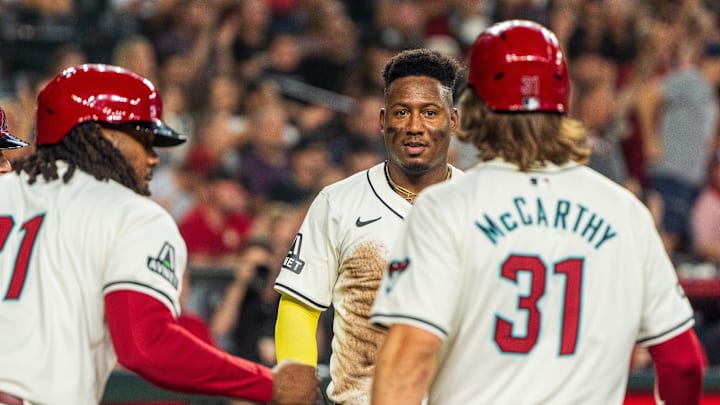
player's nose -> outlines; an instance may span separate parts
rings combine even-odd
[[[160,159],[156,152],[152,148],[148,153],[147,163],[149,167],[154,167],[158,165],[160,161]]]
[[[407,130],[408,134],[422,134],[424,131],[424,125],[423,120],[421,114],[417,113],[412,113],[408,121]]]

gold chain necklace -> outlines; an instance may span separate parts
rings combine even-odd
[[[403,197],[407,201],[412,204],[417,196],[418,194],[394,182],[390,176],[388,166],[386,161],[385,168],[385,175],[389,185],[390,185],[391,189]],[[449,180],[452,175],[452,169],[448,166],[445,180]]]

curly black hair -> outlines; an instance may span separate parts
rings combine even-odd
[[[120,152],[102,134],[97,124],[93,122],[87,122],[76,125],[58,144],[44,145],[38,145],[35,152],[31,155],[20,159],[13,163],[14,170],[18,173],[24,171],[29,175],[28,184],[36,183],[38,176],[42,176],[45,181],[52,181],[60,179],[56,161],[61,160],[68,163],[68,168],[62,176],[63,183],[68,183],[78,168],[101,181],[113,180],[142,195],[150,195],[150,191],[140,183],[135,174],[134,170]]]
[[[438,80],[443,85],[454,91],[457,80],[464,71],[464,68],[460,62],[454,58],[444,55],[439,52],[423,48],[416,48],[402,51],[391,58],[387,63],[382,73],[386,92],[392,82],[397,79],[409,76],[427,76]]]

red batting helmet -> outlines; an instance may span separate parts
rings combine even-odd
[[[131,124],[138,130],[150,131],[155,134],[154,146],[173,146],[186,142],[186,137],[170,128],[161,120],[162,112],[162,101],[159,93],[150,81],[132,72],[116,66],[97,64],[86,64],[66,69],[50,81],[39,94],[37,110],[36,141],[38,145],[58,143],[74,126],[87,121],[112,124]]]
[[[12,135],[7,129],[6,117],[4,112],[2,108],[0,108],[0,149],[12,149],[21,148],[28,145],[27,143]]]
[[[472,86],[490,110],[512,112],[534,112],[538,111],[568,113],[569,81],[566,60],[556,37],[550,30],[535,22],[522,20],[509,20],[492,25],[480,34],[471,48],[469,61],[468,84]]]

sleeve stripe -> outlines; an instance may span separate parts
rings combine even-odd
[[[676,331],[686,326],[692,326],[694,321],[694,316],[689,316],[691,317],[681,322],[677,325],[663,332],[656,335],[644,338],[637,341],[638,344],[640,344],[660,338],[666,335],[671,334]]]
[[[390,323],[412,323],[414,324],[419,323],[424,325],[432,329],[444,337],[448,337],[448,332],[441,327],[433,323],[417,317],[402,315],[395,315],[375,313],[370,318],[370,323],[387,328],[385,324]],[[383,320],[391,320],[391,322],[383,322]],[[400,322],[394,322],[398,320],[402,321]],[[403,322],[403,320],[412,322]]]
[[[103,294],[107,294],[108,292],[120,290],[122,285],[131,285],[145,289],[148,289],[167,300],[166,305],[171,309],[174,314],[176,318],[179,317],[179,310],[177,309],[173,300],[169,295],[162,291],[154,287],[135,281],[117,281],[106,284],[103,288]]]
[[[284,292],[288,293],[295,298],[305,302],[318,309],[322,311],[327,310],[329,306],[321,304],[310,298],[306,296],[294,289],[281,283],[275,282],[275,289],[280,292]]]

